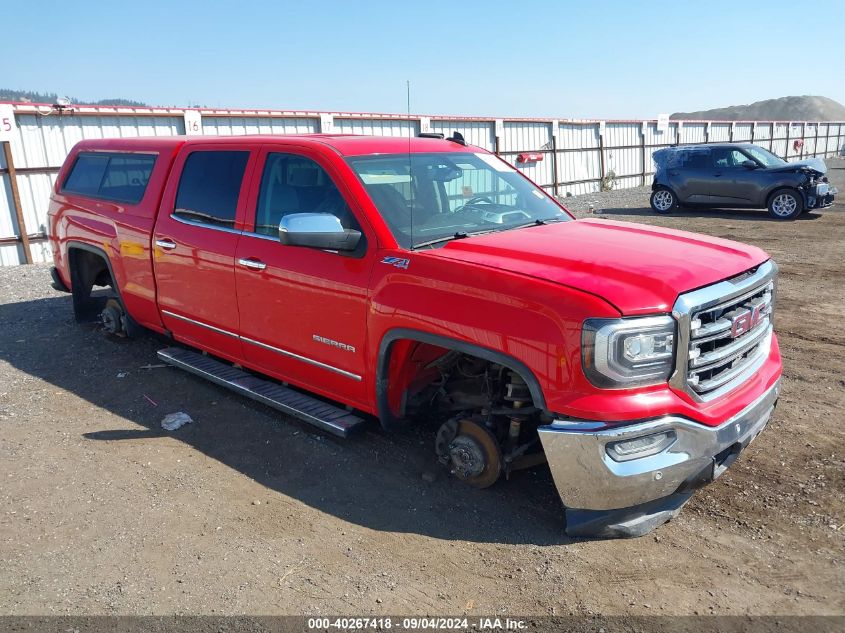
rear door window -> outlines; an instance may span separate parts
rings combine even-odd
[[[687,169],[707,169],[710,165],[710,150],[703,148],[696,148],[687,150],[683,154],[683,167]]]
[[[153,154],[83,152],[78,155],[62,188],[62,192],[81,195],[113,201],[137,204],[143,199],[157,156]]]
[[[192,222],[230,228],[234,226],[240,190],[249,156],[249,151],[196,151],[189,155],[184,165],[177,192],[173,217]]]

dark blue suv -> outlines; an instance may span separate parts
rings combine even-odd
[[[794,219],[804,211],[827,207],[832,204],[837,190],[828,183],[826,165],[820,158],[789,163],[760,147],[749,143],[731,143],[671,147],[654,152],[653,157],[657,168],[652,185],[651,206],[656,213],[667,213],[680,206],[720,208],[767,208],[771,216],[780,220]]]

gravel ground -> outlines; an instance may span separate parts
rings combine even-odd
[[[682,212],[658,218],[647,209],[648,189],[633,189],[566,199],[576,214],[583,217],[592,199],[608,218],[688,229],[760,245],[777,259],[782,271],[777,325],[785,361],[784,395],[769,428],[718,482],[699,492],[676,520],[641,539],[612,541],[568,540],[563,534],[561,508],[546,466],[520,473],[486,491],[471,490],[438,471],[427,432],[387,436],[373,427],[359,439],[341,441],[172,368],[145,369],[163,344],[152,336],[134,341],[113,341],[98,330],[73,323],[69,296],[51,291],[47,266],[0,268],[0,614],[440,614],[845,614],[845,414],[845,334],[841,328],[845,304],[845,204],[783,224],[758,211]],[[195,422],[169,434],[159,427],[165,413],[187,411]],[[833,181],[845,192],[845,161],[831,159]]]
[[[605,209],[613,209],[618,210],[629,209],[643,211],[648,205],[648,199],[651,193],[650,186],[622,189],[611,191],[586,194],[561,198],[561,202],[571,211],[580,216],[590,215],[590,209],[601,212]]]

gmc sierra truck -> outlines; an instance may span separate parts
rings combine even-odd
[[[422,424],[430,427],[437,459],[457,478],[482,489],[514,471],[547,462],[565,509],[565,529],[570,536],[640,536],[676,515],[695,489],[719,476],[768,423],[778,398],[782,362],[772,323],[778,268],[763,250],[726,240],[605,219],[575,220],[564,207],[499,157],[452,137],[387,138],[320,134],[299,136],[187,137],[84,140],[73,147],[58,176],[48,213],[54,287],[70,292],[77,321],[99,321],[111,335],[131,336],[149,329],[173,341],[159,356],[164,361],[344,437],[376,417],[386,432]]]

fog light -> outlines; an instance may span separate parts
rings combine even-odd
[[[676,439],[676,435],[675,431],[670,429],[666,431],[624,440],[608,443],[606,446],[606,451],[609,456],[616,461],[627,461],[653,455],[664,450],[673,444]]]

